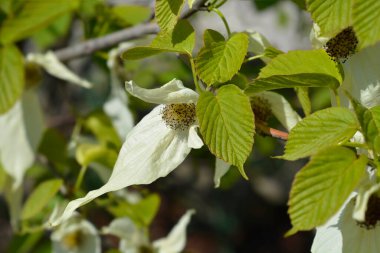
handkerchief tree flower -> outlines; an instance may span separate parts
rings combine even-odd
[[[158,194],[150,194],[138,187],[135,201],[122,196],[130,186],[151,184],[179,167],[190,154],[192,149],[207,148],[215,162],[214,186],[223,185],[222,176],[236,168],[245,180],[255,176],[252,151],[256,134],[274,137],[285,144],[283,155],[275,157],[290,161],[309,159],[296,175],[289,196],[289,214],[292,227],[287,234],[318,228],[312,248],[314,253],[374,252],[378,249],[380,179],[380,33],[377,27],[380,22],[380,4],[378,0],[355,0],[351,1],[317,0],[293,0],[310,14],[314,22],[313,49],[281,51],[262,35],[253,31],[239,32],[231,31],[227,20],[219,8],[226,0],[187,0],[188,8],[184,8],[185,0],[156,0],[154,10],[141,6],[111,6],[101,1],[61,1],[53,4],[49,1],[24,0],[0,3],[0,190],[9,205],[13,231],[29,234],[46,229],[51,230],[52,251],[57,252],[101,252],[99,233],[90,221],[94,205],[107,212],[106,219],[114,221],[102,232],[120,236],[120,251],[136,252],[142,249],[158,252],[180,252],[185,248],[186,228],[193,211],[188,211],[167,237],[150,243],[146,233],[158,209],[160,199]],[[36,80],[42,68],[51,76],[78,85],[78,97],[87,96],[86,88],[102,93],[102,98],[88,108],[70,104],[69,127],[47,117],[48,130],[44,133],[43,117],[34,91],[38,89]],[[175,54],[192,75],[191,81],[178,76],[164,85],[168,78],[160,78],[153,87],[144,86],[128,69],[128,62],[154,56],[163,53]],[[60,15],[70,24],[73,12],[86,24],[85,35],[90,39],[65,49],[42,53],[30,52],[24,57],[21,51],[34,49],[29,40],[38,41],[38,30],[44,28],[62,33]],[[102,67],[108,67],[108,93],[97,85],[103,82],[99,71],[93,71],[89,81],[68,69],[65,61],[118,45],[107,53],[99,51],[88,65],[100,62]],[[207,28],[199,39],[187,17],[198,11],[212,12],[221,18],[226,33]],[[130,108],[128,96],[156,105],[136,125],[132,119],[133,99]],[[319,110],[314,108],[310,94],[315,88],[331,92],[331,107]],[[55,205],[65,207],[56,211],[46,220]],[[141,24],[112,34],[107,33],[137,24]],[[125,12],[139,13],[130,20]],[[284,96],[277,89],[287,89],[291,91]],[[76,35],[74,25],[69,34]],[[292,92],[295,99],[286,100]],[[44,109],[50,106],[42,99]],[[83,218],[78,218],[76,211],[80,212]],[[140,46],[150,39],[150,44]],[[296,112],[293,105],[300,105]],[[90,168],[92,175],[85,174]]]
[[[197,133],[198,124],[195,111],[195,104],[198,99],[198,94],[192,90],[184,87],[181,81],[175,79],[159,88],[150,90],[139,87],[132,81],[126,83],[126,89],[130,94],[147,102],[161,104],[157,106],[138,123],[128,134],[122,147],[111,175],[107,183],[99,189],[89,192],[85,197],[72,201],[67,207],[61,218],[53,223],[57,223],[70,217],[76,208],[107,192],[116,191],[131,185],[138,184],[149,184],[159,178],[167,175],[181,164],[192,148],[199,148],[204,145]]]

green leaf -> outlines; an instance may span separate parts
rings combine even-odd
[[[122,54],[122,58],[129,60],[135,60],[144,58],[152,56],[160,53],[167,52],[175,52],[191,56],[195,43],[195,33],[193,28],[190,23],[186,20],[180,20],[176,25],[173,30],[169,31],[163,31],[159,32],[156,38],[152,42],[150,46],[145,46],[135,47],[130,49],[126,51]]]
[[[107,206],[108,211],[114,215],[114,216],[119,217],[127,216],[133,220],[137,224],[144,227],[148,227],[151,223],[157,212],[159,208],[161,200],[158,194],[151,194],[146,197],[140,201],[134,204],[130,203],[126,201],[118,201],[117,205]]]
[[[21,216],[22,219],[28,219],[33,217],[43,210],[43,209],[56,194],[59,190],[63,183],[63,181],[59,179],[53,179],[44,182],[37,186],[26,202],[23,208]]]
[[[345,28],[351,25],[352,21],[352,16],[354,0],[307,0],[307,10],[311,13],[313,20],[317,23],[321,30],[321,35],[328,37],[332,37]]]
[[[376,42],[380,40],[380,29],[377,28],[380,26],[380,1],[376,0],[355,0],[353,14],[353,21],[354,29],[359,41],[359,47],[362,48],[375,44]]]
[[[355,152],[350,149],[343,147],[329,147],[312,157],[309,163],[297,173],[290,193],[289,206],[288,212],[290,216],[293,227],[292,232],[293,233],[299,230],[309,230],[315,227],[323,224],[338,211],[350,194],[356,187],[366,172],[367,157],[363,155],[357,157]]]
[[[309,116],[311,113],[311,101],[308,94],[308,88],[306,87],[298,87],[300,88],[296,88],[296,91],[298,99],[306,116]]]
[[[239,88],[234,85],[225,85],[218,90],[216,96],[210,92],[205,92],[201,94],[198,101],[196,110],[200,125],[200,131],[206,144],[214,155],[230,164],[237,166],[244,177],[246,177],[243,167],[243,165],[250,153],[253,145],[254,125],[254,118],[249,99]]]
[[[22,93],[24,86],[24,63],[22,55],[16,47],[12,45],[7,45],[9,46],[0,47],[0,114],[2,114],[9,110],[16,102],[20,97]]]
[[[155,14],[157,22],[161,30],[172,30],[176,24],[179,17],[179,15],[184,3],[184,0],[156,0],[155,10]]]
[[[210,35],[205,36],[206,39],[204,47],[200,50],[198,55],[195,59],[195,64],[197,75],[209,86],[217,82],[221,83],[229,81],[240,69],[248,49],[248,36],[244,33],[236,33],[227,41],[210,42]]]
[[[312,155],[330,146],[346,141],[352,137],[359,128],[357,120],[353,112],[346,108],[338,107],[333,107],[318,111],[305,118],[296,125],[290,132],[288,140],[285,147],[285,154],[281,157],[288,160],[295,160]]]
[[[27,0],[23,5],[20,11],[12,18],[6,20],[2,25],[0,32],[0,42],[4,44],[10,43],[27,37],[33,34],[38,30],[43,28],[47,26],[59,16],[68,12],[76,8],[78,4],[78,0],[45,1],[37,0]]]
[[[218,32],[214,30],[210,29],[206,29],[203,35],[204,46],[205,45],[207,47],[211,47],[211,44],[217,42],[224,42],[225,40],[224,36]]]
[[[175,26],[172,30],[161,32],[158,34],[156,38],[152,41],[151,46],[153,47],[160,48],[168,50],[176,50],[176,51],[189,54],[191,56],[195,43],[195,34],[194,29],[190,23],[186,20],[180,20]]]
[[[103,165],[109,168],[113,168],[114,165],[116,161],[118,153],[113,149],[107,148],[108,147],[102,145],[96,144],[83,143],[78,146],[76,150],[76,159],[81,166],[86,167],[90,165],[91,163],[95,162]]]
[[[375,153],[375,154],[380,155],[380,106],[376,106],[368,109],[360,104],[359,102],[349,95],[350,99],[355,111],[357,117],[361,126],[362,132],[368,145]]]
[[[270,62],[268,65],[261,69],[260,73],[257,79],[253,81],[246,91],[247,94],[250,94],[266,90],[270,90],[284,88],[307,87],[324,87],[337,88],[342,82],[342,77],[334,61],[332,61],[325,51],[321,49],[317,50],[299,50],[291,51],[285,54],[280,54]]]
[[[139,5],[117,5],[111,9],[111,11],[115,17],[122,21],[124,25],[135,25],[144,21],[148,20],[149,17],[151,12],[149,8],[145,6]]]

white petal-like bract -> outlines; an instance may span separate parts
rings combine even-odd
[[[231,165],[218,158],[216,158],[215,161],[215,167],[214,180],[215,188],[218,188],[220,185],[220,181],[222,177],[226,174],[231,166]]]
[[[194,210],[188,210],[181,218],[179,221],[171,231],[167,237],[159,239],[153,242],[153,246],[157,251],[157,253],[180,253],[184,248],[186,244],[186,229],[188,224],[189,224],[191,217],[195,212]]]
[[[256,55],[262,55],[265,53],[265,49],[271,46],[272,46],[268,40],[261,34],[255,31],[252,31],[248,30],[247,33],[249,37],[249,43],[248,52],[251,52],[255,54]],[[263,57],[261,58],[264,62],[268,63],[271,59],[267,57]]]
[[[370,182],[361,185],[358,190],[358,194],[356,198],[355,209],[354,207],[353,218],[356,220],[360,222],[364,222],[365,220],[365,214],[367,210],[368,202],[372,194],[376,193],[380,188],[380,184],[374,184]]]
[[[203,146],[203,142],[201,138],[199,136],[197,132],[197,130],[198,126],[196,125],[192,125],[194,126],[190,126],[188,134],[188,147],[191,148],[198,149],[202,147]]]
[[[69,69],[62,63],[60,62],[53,52],[48,52],[45,54],[29,54],[27,55],[27,59],[28,61],[36,63],[40,65],[50,74],[58,78],[83,87],[87,88],[91,88],[92,84],[86,80],[83,79],[78,76]]]
[[[149,103],[162,104],[189,103],[196,103],[198,99],[199,95],[194,91],[188,88],[184,87],[182,81],[175,79],[171,80],[171,81],[159,88],[152,89],[148,89],[142,88],[137,85],[132,81],[126,82],[125,87],[128,92],[132,95],[144,101]]]

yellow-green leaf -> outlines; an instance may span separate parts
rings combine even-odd
[[[297,173],[290,193],[289,206],[288,210],[293,227],[290,233],[294,233],[299,230],[309,230],[315,227],[323,224],[332,216],[336,213],[350,194],[357,186],[366,171],[367,157],[364,155],[357,157],[356,152],[344,147],[330,147],[313,156],[309,163]]]
[[[59,190],[63,183],[63,181],[59,179],[53,179],[44,182],[37,186],[37,187],[29,197],[26,202],[23,208],[21,216],[22,219],[28,219],[33,217],[43,210],[43,209],[56,194]]]
[[[177,22],[182,8],[184,3],[184,0],[156,0],[155,11],[156,19],[158,24],[162,31],[163,30],[169,30],[173,29]]]
[[[16,102],[20,97],[22,93],[24,86],[24,63],[22,55],[16,47],[12,45],[7,45],[9,46],[0,47],[0,114],[4,113],[10,109]]]
[[[285,147],[285,154],[281,157],[288,160],[295,160],[312,155],[330,146],[335,145],[348,140],[352,137],[359,128],[359,124],[353,112],[347,108],[339,107],[333,107],[318,111],[305,118],[296,125],[291,131]]]
[[[244,172],[243,165],[250,153],[253,145],[254,125],[254,118],[249,99],[236,85],[227,85],[220,88],[217,92],[216,96],[210,92],[205,92],[201,94],[197,104],[197,114],[200,125],[200,131],[206,144],[214,155],[230,164],[237,166],[244,177],[246,177]]]
[[[342,82],[342,76],[335,62],[331,60],[327,53],[321,49],[319,50],[299,50],[291,51],[285,54],[280,54],[272,60],[263,68],[261,70],[258,78],[253,81],[246,91],[247,94],[251,94],[262,91],[284,88],[307,87],[324,87],[337,88]]]
[[[352,21],[352,13],[354,0],[307,0],[307,9],[311,14],[313,19],[319,26],[321,30],[321,33],[323,36],[332,37],[345,28],[351,25]]]
[[[248,49],[248,36],[244,33],[236,33],[231,38],[226,41],[221,41],[213,42],[209,41],[210,36],[205,35],[205,46],[200,50],[198,55],[195,59],[195,64],[197,75],[209,86],[217,82],[221,83],[229,81],[240,69]]]
[[[359,41],[359,47],[362,48],[375,44],[376,42],[380,40],[380,1],[376,0],[355,0],[353,14],[353,21],[354,29]]]

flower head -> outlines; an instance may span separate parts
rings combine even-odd
[[[52,232],[51,237],[53,248],[53,253],[101,253],[101,246],[100,239],[97,232],[96,228],[89,222],[83,219],[77,215],[74,215],[63,223]]]
[[[202,147],[203,143],[197,133],[196,129],[198,126],[195,113],[195,104],[198,99],[198,94],[194,91],[184,87],[181,81],[175,79],[159,88],[150,90],[139,87],[132,81],[126,83],[126,89],[130,94],[147,102],[161,104],[157,106],[136,125],[129,133],[120,151],[112,173],[107,183],[99,189],[89,192],[85,197],[71,201],[66,208],[63,214],[53,222],[54,226],[66,219],[79,207],[89,202],[95,198],[105,193],[122,189],[128,186],[138,184],[149,184],[161,177],[165,177],[179,165],[182,163],[192,148],[198,148]]]

